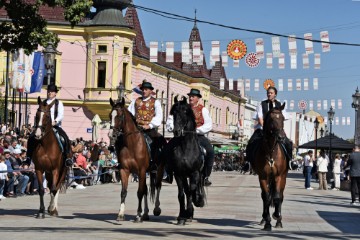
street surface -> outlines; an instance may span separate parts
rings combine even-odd
[[[110,184],[91,186],[83,190],[77,189],[69,189],[66,194],[59,195],[59,217],[52,217],[48,216],[44,219],[34,219],[35,215],[39,206],[39,196],[31,196],[1,200],[0,205],[0,233],[1,239],[52,239],[98,239],[153,239],[157,238],[168,239],[233,239],[237,238],[290,239],[360,239],[360,207],[350,206],[350,192],[336,191],[304,190],[304,180],[301,172],[290,172],[288,177],[283,208],[283,229],[275,229],[271,232],[262,231],[262,226],[257,225],[261,221],[262,205],[258,183],[257,176],[247,175],[241,175],[237,172],[214,172],[211,179],[214,184],[207,189],[207,206],[201,209],[195,208],[194,221],[184,226],[175,225],[178,212],[177,188],[175,184],[164,184],[161,196],[162,215],[158,218],[152,215],[153,203],[150,204],[150,222],[132,223],[136,213],[137,203],[136,191],[137,183],[129,183],[129,189],[126,201],[126,221],[120,222],[115,221],[120,204],[120,196],[121,184]],[[317,188],[318,183],[312,181],[312,187]],[[50,195],[46,195],[46,209]],[[276,225],[274,219],[271,224]]]

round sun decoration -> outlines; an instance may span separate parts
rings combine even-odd
[[[248,54],[247,55],[245,60],[247,65],[248,66],[252,68],[257,67],[259,65],[260,61],[257,57],[257,54],[252,52]]]
[[[264,81],[263,86],[266,91],[269,87],[275,87],[275,83],[272,79],[268,79]]]
[[[228,44],[227,48],[227,52],[228,56],[234,60],[238,60],[243,58],[246,55],[247,51],[247,47],[245,43],[241,40],[233,40]]]

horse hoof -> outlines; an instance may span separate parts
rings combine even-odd
[[[142,221],[149,221],[150,219],[148,214],[144,214],[141,218]]]
[[[159,208],[155,209],[153,211],[154,216],[160,216],[161,212],[161,209]]]
[[[272,227],[270,223],[266,223],[263,229],[265,231],[271,231],[272,229]]]
[[[136,216],[134,220],[134,223],[141,223],[142,221],[142,217],[140,216]]]
[[[38,213],[36,217],[38,219],[44,219],[45,218],[45,214],[43,213]]]
[[[57,209],[53,209],[55,210],[49,212],[50,216],[52,216],[57,217],[58,215],[58,213]]]
[[[189,218],[185,220],[187,221],[185,222],[192,222],[193,218]]]
[[[281,222],[277,222],[275,228],[283,228],[283,226]]]
[[[185,225],[186,220],[184,219],[178,219],[177,224],[178,225]]]
[[[125,221],[125,216],[124,215],[120,216],[122,215],[118,215],[116,221]]]
[[[264,225],[265,224],[265,220],[263,218],[259,224],[260,225]]]
[[[272,216],[273,219],[275,220],[279,220],[281,216],[281,215],[277,216],[276,217],[275,212]]]

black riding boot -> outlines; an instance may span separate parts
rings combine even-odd
[[[292,155],[293,145],[292,141],[286,137],[284,143],[285,143],[286,153],[286,158],[288,161],[288,169],[292,170],[291,163],[292,159]]]

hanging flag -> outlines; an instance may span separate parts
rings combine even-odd
[[[290,110],[292,110],[294,109],[294,100],[291,100],[290,103],[290,108],[289,106]]]
[[[250,79],[246,79],[245,82],[245,91],[248,91],[246,92],[250,91],[251,88],[250,83]]]
[[[166,62],[174,62],[174,42],[166,42]]]
[[[240,60],[238,59],[233,59],[233,67],[235,68],[239,68],[240,62]]]
[[[328,31],[324,31],[320,32],[320,37],[321,41],[325,41],[321,43],[322,47],[322,52],[329,52],[330,50],[329,36]]]
[[[328,122],[328,117],[326,115],[324,118],[324,123],[327,124]]]
[[[190,51],[189,42],[182,42],[182,62],[187,63],[188,63],[188,64],[192,62],[191,60],[191,56]]]
[[[291,55],[290,57],[291,69],[297,69],[297,55]]]
[[[321,108],[322,103],[321,105],[321,100],[317,100],[317,110],[321,110],[322,106]]]
[[[284,53],[280,53],[278,61],[279,65],[279,69],[284,69],[285,67],[285,54]]]
[[[327,100],[323,100],[323,110],[327,110],[328,108],[328,103],[327,105],[328,101]]]
[[[268,69],[272,69],[273,62],[273,58],[272,53],[267,53],[266,56],[266,66]]]
[[[279,91],[283,91],[283,79],[279,79],[278,81]]]
[[[43,84],[43,80],[45,71],[45,67],[44,60],[43,56],[41,52],[36,52],[34,53],[33,68],[34,72],[31,79],[31,83],[30,92],[28,93],[40,92]]]
[[[10,87],[14,89],[16,89],[17,84],[18,80],[18,69],[19,55],[19,51],[15,50],[11,55],[11,59],[12,65],[11,63],[12,69],[11,73],[12,73],[11,79],[11,83]]]
[[[239,79],[238,78],[237,83],[238,88],[236,88],[240,91],[240,95],[242,90],[243,92],[244,84],[244,80],[243,79]]]
[[[331,99],[330,103],[331,101],[331,107],[333,107],[334,111],[336,109],[335,106],[336,108],[335,103],[335,99]]]
[[[288,39],[289,53],[290,56],[294,56],[292,55],[296,56],[297,54],[297,46],[295,37],[297,36],[293,35],[290,35]]]
[[[292,79],[288,79],[288,91],[292,91],[293,89]]]
[[[222,65],[223,67],[227,67],[228,65],[228,56],[226,51],[223,51],[221,55],[222,61]]]
[[[339,125],[339,117],[335,117],[335,125]]]
[[[200,52],[200,60],[197,64],[197,65],[202,66],[204,61],[204,54],[202,49]]]
[[[309,67],[309,56],[307,54],[303,54],[303,69],[308,69]]]
[[[310,110],[314,110],[314,105],[313,100],[310,100],[309,103],[309,108]]]
[[[346,118],[344,117],[342,117],[342,124],[340,125],[344,125],[342,126],[346,125]]]
[[[350,117],[347,117],[347,125],[350,125],[351,121],[350,123]]]
[[[220,89],[223,90],[224,90],[225,79],[224,78],[220,78]]]
[[[338,99],[338,109],[342,109],[342,100],[340,99]]]
[[[305,91],[309,90],[309,82],[307,78],[305,78],[304,81],[304,90],[307,90]]]
[[[262,38],[257,38],[256,40],[255,38],[256,52],[256,57],[259,59],[263,59],[264,57],[264,43]]]
[[[255,79],[254,85],[254,89],[255,91],[259,91],[259,79]]]
[[[33,62],[34,54],[33,52],[30,56],[26,55],[25,56],[25,76],[24,89],[26,93],[30,92],[31,80],[32,76],[34,72],[33,67]]]
[[[313,78],[313,86],[314,90],[318,90],[318,78]]]
[[[211,43],[212,47],[211,54],[212,60],[215,62],[213,63],[220,61],[220,41],[212,41]]]
[[[301,91],[301,79],[296,79],[296,89],[297,91]]]
[[[279,57],[281,52],[280,49],[280,37],[272,37],[272,47],[273,57],[275,58]]]
[[[314,69],[320,69],[321,58],[319,57],[321,57],[319,53],[315,54],[314,55]]]
[[[202,64],[201,59],[201,43],[199,41],[195,41],[192,43],[193,57],[193,62],[198,64],[198,65]]]
[[[233,80],[231,77],[229,80],[229,90],[233,90]]]
[[[313,42],[308,40],[311,40],[312,40],[312,33],[306,33],[305,35],[304,33],[304,38],[306,39],[308,39],[304,41],[305,43],[305,50],[306,54],[310,54],[314,53],[313,48]]]
[[[158,60],[158,42],[150,42],[150,62],[157,62]]]

